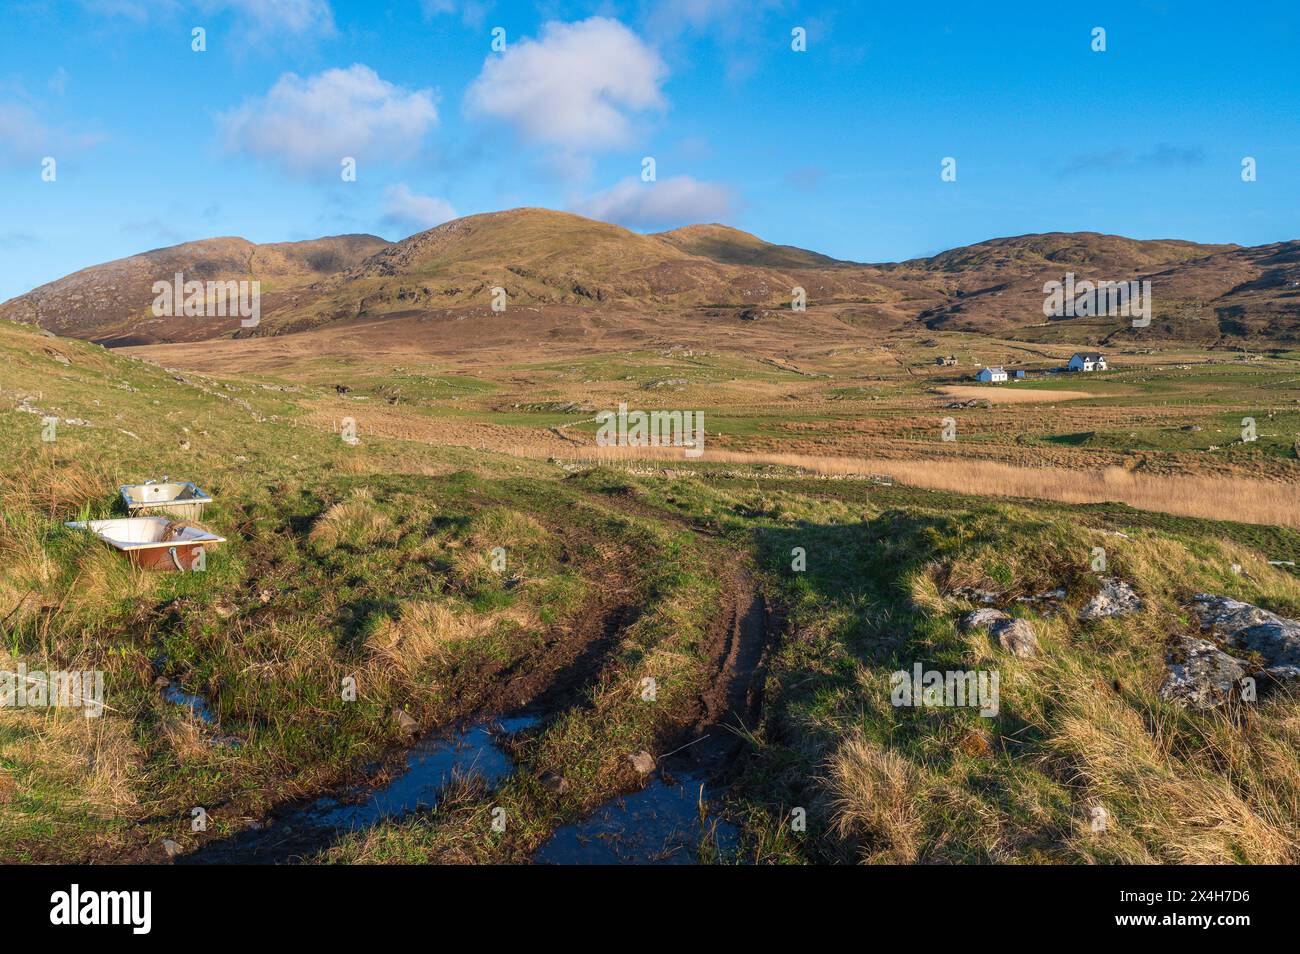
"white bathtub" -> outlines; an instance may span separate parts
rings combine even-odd
[[[200,550],[226,542],[224,538],[195,527],[185,527],[168,539],[167,531],[173,521],[167,517],[149,516],[66,523],[69,528],[87,530],[109,545],[129,556],[133,564],[150,569],[186,571],[192,569]]]

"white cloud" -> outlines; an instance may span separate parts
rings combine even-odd
[[[267,39],[266,34],[282,33],[296,36],[315,35],[328,36],[335,32],[332,10],[328,0],[199,0],[195,3],[185,4],[175,0],[83,0],[86,7],[103,15],[118,16],[143,22],[155,17],[174,17],[187,12],[203,15],[216,15],[229,12],[234,16],[236,29],[255,31],[258,39]]]
[[[440,15],[453,15],[459,13],[461,21],[467,28],[481,28],[486,20],[486,16],[491,4],[480,0],[421,0],[421,8],[425,19],[432,19]]]
[[[76,133],[63,129],[49,127],[41,121],[34,110],[23,104],[0,102],[0,160],[18,165],[38,162],[47,155],[58,159],[83,151],[103,141],[105,137],[97,133]]]
[[[539,39],[527,38],[510,42],[503,54],[491,54],[465,96],[470,115],[500,119],[512,125],[530,142],[556,146],[569,153],[578,154],[624,145],[631,137],[631,114],[666,107],[661,88],[668,70],[656,51],[616,20],[594,17],[576,23],[547,22]]]
[[[654,37],[674,37],[686,32],[721,31],[730,37],[751,32],[760,19],[787,6],[786,0],[658,0],[649,5],[645,21],[649,31]]]
[[[24,106],[0,103],[0,143],[5,155],[17,160],[22,160],[40,156],[44,146],[48,141],[49,134],[32,112]]]
[[[739,201],[733,189],[720,184],[703,182],[683,175],[647,184],[636,178],[629,178],[578,203],[574,211],[589,217],[630,227],[659,228],[691,223],[726,220],[734,214]]]
[[[375,71],[359,63],[347,69],[330,69],[305,79],[293,73],[283,74],[267,94],[218,117],[226,148],[275,161],[292,173],[338,168],[342,157],[351,156],[359,162],[408,159],[418,153],[425,136],[439,120],[432,90],[408,90],[381,79]]]
[[[434,227],[457,217],[454,208],[444,199],[415,193],[405,184],[396,184],[385,189],[384,221],[393,225],[420,231]]]
[[[310,34],[330,35],[335,32],[332,10],[327,0],[210,0],[200,3],[201,7],[213,8],[217,10],[228,9],[236,13],[238,19],[255,29],[269,31],[281,31],[300,36]]]

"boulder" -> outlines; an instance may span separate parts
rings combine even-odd
[[[654,757],[644,750],[628,757],[634,768],[640,775],[647,775],[651,773],[655,770],[656,765]]]
[[[1032,658],[1039,654],[1039,644],[1035,628],[1028,620],[1013,618],[1008,614],[1000,610],[992,608],[981,608],[966,615],[962,620],[960,626],[963,631],[969,632],[979,629],[985,629],[992,638],[996,639],[1001,648],[1020,658]]]
[[[570,788],[568,781],[563,776],[551,771],[543,773],[539,780],[543,787],[549,791],[556,794],[565,794]]]
[[[1022,619],[1013,619],[998,626],[993,630],[1002,649],[1019,658],[1033,658],[1039,654],[1039,644],[1035,629],[1029,621]]]
[[[1183,637],[1167,657],[1168,674],[1160,690],[1160,698],[1201,709],[1214,707],[1230,700],[1233,692],[1248,671],[1248,663],[1229,655],[1209,640],[1192,637]]]
[[[1227,598],[1198,593],[1192,600],[1192,608],[1199,616],[1202,628],[1237,650],[1256,654],[1264,660],[1269,670],[1279,670],[1275,675],[1286,679],[1290,670],[1300,671],[1300,621],[1282,617],[1254,605]]]
[[[418,731],[419,727],[418,723],[413,717],[403,710],[397,709],[394,713],[394,717],[397,723],[399,732],[404,736],[409,737],[415,735]]]
[[[996,626],[1003,625],[1011,619],[1010,615],[1000,610],[992,608],[980,608],[966,615],[961,622],[961,629],[968,632],[980,628],[992,631]]]
[[[1120,578],[1102,578],[1101,590],[1084,606],[1080,613],[1080,620],[1085,621],[1130,615],[1142,609],[1143,603],[1130,584]]]

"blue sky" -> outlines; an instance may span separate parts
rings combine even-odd
[[[860,261],[893,261],[1006,234],[1087,229],[1139,237],[1255,244],[1300,237],[1300,10],[1295,3],[804,3],[775,0],[636,0],[596,3],[427,0],[388,4],[345,0],[17,0],[8,4],[0,45],[0,300],[82,267],[181,241],[227,234],[265,243],[360,231],[397,239],[452,216],[526,205],[576,210],[650,232],[697,220],[726,222],[769,239]],[[1257,162],[1257,181],[1243,183],[1240,164],[1247,155]],[[940,181],[943,157],[956,158],[956,181]],[[356,182],[340,177],[345,155],[357,160]],[[656,182],[640,180],[645,156],[655,158]],[[791,50],[793,28],[806,30],[806,52]],[[193,28],[206,30],[206,52],[192,51]],[[1093,52],[1093,27],[1105,28],[1106,51]],[[56,159],[54,182],[41,178],[44,158]],[[496,27],[505,29],[504,53],[490,48]]]

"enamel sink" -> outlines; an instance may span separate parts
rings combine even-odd
[[[201,517],[205,505],[212,502],[212,498],[191,482],[171,481],[167,476],[160,481],[148,481],[142,484],[126,485],[120,488],[121,496],[129,514],[154,513],[164,514],[175,519],[196,520]]]

